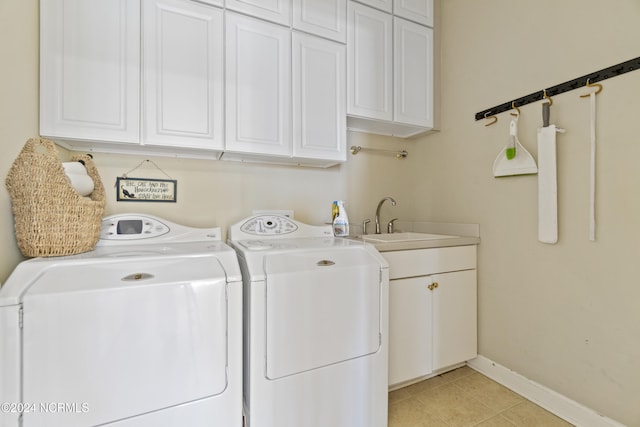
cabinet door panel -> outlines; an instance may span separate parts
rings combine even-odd
[[[290,23],[290,0],[226,0],[226,7],[229,9],[277,23],[288,26]]]
[[[394,0],[394,15],[431,27],[434,25],[433,8],[433,0]]]
[[[432,279],[434,283],[438,283],[438,287],[433,291],[433,342],[434,346],[433,367],[436,370],[472,359],[477,356],[477,280],[476,269],[463,271],[433,275]]]
[[[227,86],[226,109],[226,148],[233,151],[262,154],[291,155],[290,129],[291,57],[290,31],[282,27],[231,13],[226,13],[227,47],[225,57]]]
[[[350,1],[348,8],[348,20],[347,49],[348,62],[347,66],[348,80],[347,114],[389,121],[393,120],[392,77],[392,20],[390,15]]]
[[[394,93],[394,120],[398,122],[425,127],[433,127],[433,30],[423,26],[394,17],[394,72],[395,76]]]
[[[45,136],[93,140],[137,143],[139,139],[140,25],[139,0],[115,0],[103,2],[90,2],[75,0],[48,0],[41,2],[41,48],[40,133]]]
[[[392,7],[393,5],[392,0],[355,0],[359,2],[367,5],[384,11],[390,13],[392,12]]]
[[[389,314],[389,384],[394,385],[430,374],[432,370],[432,312],[431,308],[433,293],[426,287],[432,283],[429,277],[420,277],[416,278],[390,280]]]
[[[346,161],[345,64],[345,46],[326,40],[294,32],[292,41],[293,81],[293,157],[324,159]]]
[[[293,0],[293,28],[335,40],[342,43],[346,43],[346,0]]]
[[[144,142],[149,144],[211,149],[223,149],[223,19],[222,10],[193,2],[181,0],[144,0]]]

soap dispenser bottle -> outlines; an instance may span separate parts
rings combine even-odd
[[[349,225],[347,213],[344,207],[344,201],[340,200],[336,202],[338,210],[337,214],[333,220],[333,226],[334,236],[339,237],[347,237],[349,234]]]

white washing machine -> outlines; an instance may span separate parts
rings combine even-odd
[[[188,228],[148,215],[129,214],[109,216],[103,220],[101,239],[94,251],[72,256],[32,259],[20,263],[0,290],[0,401],[4,405],[0,413],[0,427],[43,427],[108,426],[121,427],[242,426],[242,281],[235,251],[222,242],[219,228],[201,229]]]
[[[334,238],[331,226],[310,226],[282,216],[272,215],[256,215],[230,227],[228,243],[236,249],[243,275],[244,313],[244,409],[247,426],[254,427],[387,427],[388,385],[388,265],[373,246],[342,238]]]

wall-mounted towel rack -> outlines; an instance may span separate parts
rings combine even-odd
[[[481,111],[475,114],[475,120],[478,121],[512,109],[514,105],[519,107],[527,104],[542,100],[545,94],[550,97],[572,90],[583,87],[587,84],[587,80],[591,84],[632,71],[640,69],[640,57],[635,58],[583,76],[527,95]]]
[[[350,149],[352,155],[356,155],[361,151],[377,152],[379,153],[395,155],[397,159],[403,159],[408,156],[408,152],[405,150],[398,151],[378,149],[364,147],[358,146],[351,146]]]

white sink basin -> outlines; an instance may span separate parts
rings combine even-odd
[[[435,234],[412,232],[398,232],[400,233],[382,234],[363,235],[362,239],[369,242],[379,243],[404,242],[410,241],[429,240],[456,238],[460,236],[456,236]]]

